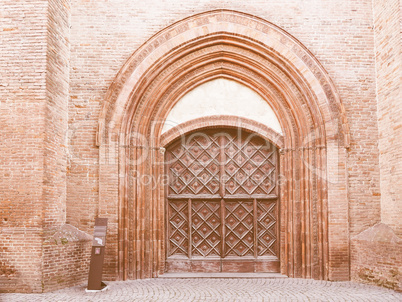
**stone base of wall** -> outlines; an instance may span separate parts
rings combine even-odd
[[[383,223],[379,223],[356,236],[352,238],[351,245],[351,279],[354,281],[381,286],[398,291],[402,291],[402,241],[393,231],[390,227]]]
[[[92,243],[92,237],[70,225],[65,224],[44,242],[43,253],[43,292],[47,292],[56,290],[81,284],[87,282]]]

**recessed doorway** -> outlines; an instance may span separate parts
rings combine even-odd
[[[195,132],[180,138],[169,145],[165,156],[166,168],[169,178],[166,195],[166,229],[167,249],[166,272],[280,272],[278,235],[279,224],[278,159],[277,148],[271,143],[255,134],[233,129],[212,129]]]

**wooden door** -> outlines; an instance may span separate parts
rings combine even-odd
[[[269,142],[253,134],[236,130],[220,129],[194,133],[182,138],[168,147],[166,154],[166,170],[170,176],[167,188],[167,250],[166,271],[171,272],[279,272],[278,207],[278,158],[277,149]]]

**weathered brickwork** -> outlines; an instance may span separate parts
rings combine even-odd
[[[53,267],[49,270],[48,265],[59,267],[60,262],[72,269],[62,271],[64,279],[71,278],[76,281],[84,279],[79,275],[86,271],[84,265],[72,265],[78,261],[84,261],[89,259],[81,256],[77,261],[77,253],[82,253],[85,249],[79,245],[59,246],[55,248],[44,244],[44,239],[65,223],[66,207],[67,125],[69,86],[69,61],[70,1],[0,1],[1,25],[0,98],[0,115],[2,131],[0,133],[1,149],[0,168],[1,179],[0,186],[0,220],[1,228],[0,251],[1,255],[0,284],[0,291],[40,292],[58,288],[75,282],[62,282],[58,284],[44,281],[47,275],[53,276]]]
[[[219,0],[135,1],[111,0],[106,1],[86,0],[0,0],[0,233],[0,291],[43,292],[74,285],[84,281],[87,273],[90,242],[86,239],[54,243],[49,239],[69,224],[92,235],[95,216],[109,217],[108,242],[104,275],[107,280],[119,279],[119,243],[119,224],[122,218],[115,184],[125,175],[112,166],[101,166],[96,138],[98,122],[107,92],[121,68],[134,52],[150,38],[168,26],[193,15],[217,9],[235,10],[272,22],[299,40],[324,67],[335,86],[345,111],[350,134],[350,148],[331,153],[337,146],[328,144],[329,162],[341,162],[338,173],[334,172],[329,178],[338,180],[329,185],[339,189],[339,206],[330,207],[329,260],[345,267],[337,273],[328,277],[333,280],[386,280],[379,285],[387,285],[393,277],[388,273],[401,266],[391,253],[382,253],[380,241],[370,242],[354,237],[379,222],[387,223],[398,237],[402,235],[401,189],[402,169],[401,151],[402,147],[401,56],[401,9],[399,0],[347,0],[343,1],[295,0],[267,1]],[[389,251],[397,251],[399,245],[386,245]],[[349,272],[349,238],[351,238],[351,264]],[[134,225],[133,206],[128,217]],[[119,154],[109,154],[113,160],[119,161]],[[101,199],[99,195],[104,193],[111,197]]]
[[[41,282],[42,201],[44,164],[43,157],[43,144],[45,124],[43,117],[46,97],[46,65],[47,1],[43,0],[33,1],[9,1],[1,0],[0,5],[1,9],[0,42],[1,48],[0,71],[0,123],[1,127],[0,136],[0,200],[1,204],[0,213],[1,234],[0,241],[1,264],[0,291],[12,291],[41,292]]]
[[[381,214],[382,222],[390,225],[399,236],[402,236],[402,160],[401,156],[402,144],[402,48],[401,44],[402,10],[401,1],[397,0],[388,0],[378,1],[373,1],[374,26],[375,30],[375,52],[377,71],[378,122],[379,130],[379,142],[381,178]]]
[[[67,134],[68,126],[67,122],[68,110],[69,86],[69,61],[70,47],[69,43],[70,9],[70,0],[52,0],[48,1],[47,16],[48,14],[47,34],[47,56],[46,79],[46,99],[44,115],[45,128],[44,139],[44,166],[43,189],[44,210],[43,225],[45,229],[59,226],[65,222],[66,204],[66,196]]]
[[[402,291],[402,239],[396,236],[390,227],[382,223],[372,227],[358,235],[352,238],[351,250],[352,250],[351,264],[352,280],[365,283],[377,285],[396,290]]]
[[[43,249],[44,260],[43,263],[43,277],[42,275],[43,286],[42,291],[47,292],[82,284],[87,282],[88,278],[90,254],[91,254],[92,241],[83,242],[79,241],[80,242],[57,243],[59,244],[52,243],[44,244]]]
[[[3,228],[1,232],[1,239],[0,246],[1,250],[0,267],[0,292],[24,292],[28,293],[35,292],[42,292],[42,287],[41,283],[42,279],[42,230],[38,228],[36,230],[32,227],[22,228]]]
[[[88,277],[90,256],[92,247],[92,237],[68,224],[65,224],[44,240],[43,249],[43,275],[42,283],[44,292],[53,291],[62,288],[81,284],[86,282]]]
[[[402,18],[400,1],[386,0],[382,1],[373,1],[374,36],[377,83],[378,129],[379,133],[379,152],[381,199],[381,224],[367,230],[352,239],[351,252],[351,276],[353,280],[374,284],[402,291],[402,246],[400,237],[402,233],[402,209],[401,205],[402,187],[402,162],[401,158],[402,120],[402,99],[401,90],[402,77],[401,26]]]

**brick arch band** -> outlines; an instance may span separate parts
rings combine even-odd
[[[174,127],[161,135],[160,144],[161,146],[165,147],[173,141],[196,130],[202,130],[214,128],[225,128],[242,129],[259,136],[273,143],[278,148],[280,149],[284,147],[283,136],[267,126],[258,122],[243,117],[223,115],[217,115],[213,116],[207,116],[187,121]]]
[[[280,205],[281,209],[280,236],[281,272],[290,277],[341,280],[349,279],[348,205],[346,179],[346,154],[349,143],[349,130],[343,107],[335,88],[327,73],[314,56],[296,39],[278,27],[262,19],[235,11],[219,10],[199,14],[180,21],[159,32],[136,51],[120,70],[109,89],[100,116],[97,137],[100,163],[99,196],[99,215],[110,219],[106,274],[111,278],[128,279],[156,277],[163,273],[165,257],[164,186],[160,180],[164,173],[162,128],[168,114],[181,97],[202,83],[218,78],[234,80],[258,93],[272,107],[284,131],[281,139],[280,168],[285,178],[280,187]]]

